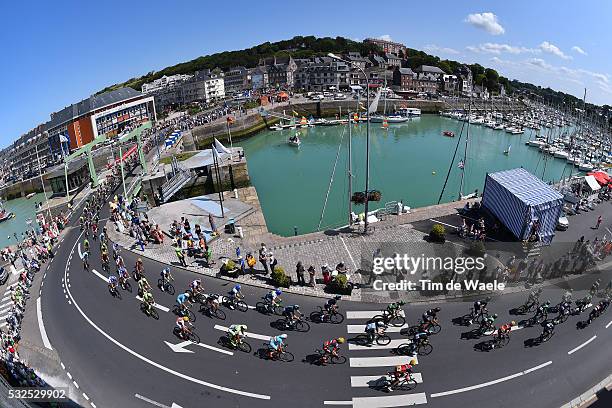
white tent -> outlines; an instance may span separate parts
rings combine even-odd
[[[592,191],[596,191],[600,189],[601,187],[593,175],[587,175],[586,177],[585,175],[585,180],[589,187]]]

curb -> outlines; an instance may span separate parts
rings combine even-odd
[[[597,393],[605,388],[608,392],[612,390],[612,374],[589,389],[582,394],[578,397],[560,407],[563,408],[585,408],[589,406],[598,400]]]

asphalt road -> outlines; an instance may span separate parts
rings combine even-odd
[[[134,293],[121,291],[122,299],[113,298],[108,292],[96,242],[92,240],[91,267],[102,276],[83,270],[78,244],[84,240],[78,227],[70,227],[46,276],[41,297],[45,328],[51,345],[59,354],[67,370],[96,407],[179,407],[260,407],[280,404],[299,407],[334,405],[375,408],[425,404],[435,407],[475,406],[490,407],[558,407],[574,398],[611,373],[612,315],[608,312],[585,328],[578,328],[578,321],[587,319],[585,313],[557,326],[555,335],[549,342],[536,346],[531,343],[541,332],[539,325],[513,331],[510,345],[487,352],[478,350],[478,344],[488,339],[463,339],[469,328],[452,324],[452,319],[468,313],[472,302],[441,303],[442,332],[432,337],[433,353],[420,357],[416,371],[423,380],[412,391],[388,394],[367,386],[368,380],[384,375],[395,362],[388,359],[396,357],[390,348],[355,349],[352,345],[341,350],[350,360],[344,365],[321,367],[307,361],[323,340],[339,336],[351,337],[365,325],[366,318],[348,318],[340,325],[312,324],[309,333],[288,332],[289,349],[297,358],[291,363],[268,361],[253,354],[265,344],[263,339],[249,338],[253,353],[232,352],[216,343],[223,333],[215,325],[247,324],[251,334],[267,336],[282,333],[270,324],[279,318],[249,310],[245,313],[226,309],[227,319],[223,321],[198,314],[194,325],[203,345],[189,344],[183,349],[189,352],[175,352],[167,345],[182,343],[172,332],[176,315],[159,309],[159,321],[147,316],[140,311],[133,280]],[[499,314],[501,320],[519,319],[508,311],[523,303],[527,293],[514,293],[496,297],[488,309]],[[612,277],[609,269],[603,272],[582,276],[571,282],[580,298],[598,276],[605,283]],[[321,299],[295,295],[283,295],[283,304],[298,303],[307,315],[323,303]],[[233,285],[229,282],[200,275],[207,293],[226,293]],[[195,278],[195,274],[172,266],[177,292]],[[147,279],[152,283],[156,282],[163,265],[143,257]],[[378,311],[383,305],[342,302],[341,311]],[[405,307],[408,323],[415,323],[430,305],[420,304]],[[171,309],[176,298],[154,287],[153,292],[157,304]],[[266,293],[263,289],[242,286],[248,304],[253,305]],[[565,289],[564,284],[546,288],[542,297],[557,303]],[[129,269],[135,264],[136,256],[124,250],[123,256]],[[409,338],[399,332],[392,332],[393,345]],[[410,361],[407,356],[396,361]],[[102,218],[109,215],[104,208]]]

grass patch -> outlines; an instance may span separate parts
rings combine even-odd
[[[185,152],[175,155],[178,161],[183,161],[188,159],[197,154],[199,152]],[[159,162],[163,164],[170,164],[172,160],[172,156],[168,156],[160,159]]]

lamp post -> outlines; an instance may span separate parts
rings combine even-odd
[[[334,59],[348,64],[358,69],[364,76],[366,83],[366,102],[367,106],[366,117],[367,121],[366,126],[366,156],[365,187],[365,200],[364,204],[365,206],[364,211],[365,215],[364,220],[364,234],[368,234],[368,214],[369,202],[368,198],[369,182],[369,175],[370,129],[370,115],[369,108],[370,110],[369,91],[369,80],[365,70],[361,66],[357,65],[350,61],[345,60],[330,52],[328,56]]]

